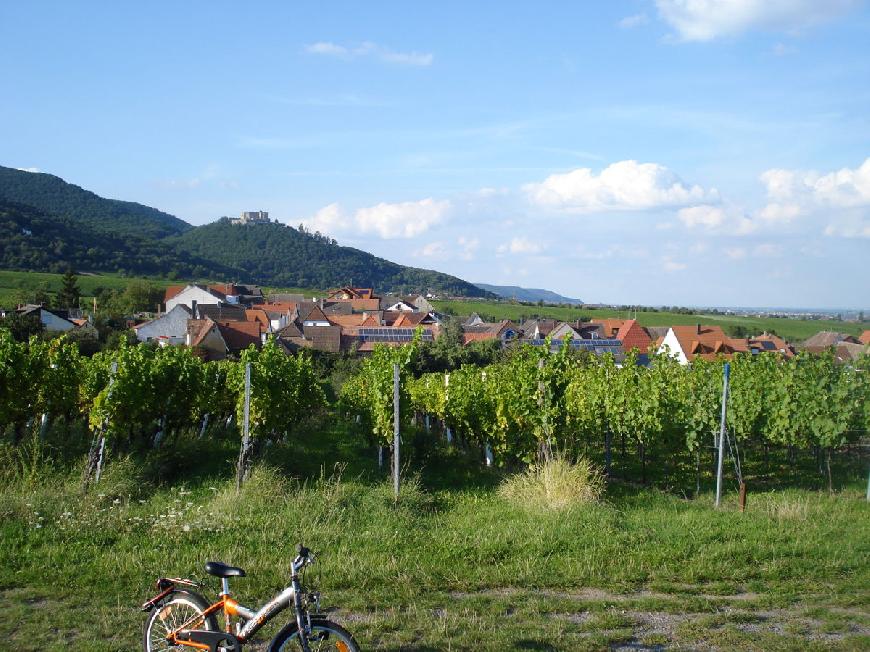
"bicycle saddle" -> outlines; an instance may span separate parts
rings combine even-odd
[[[206,572],[214,576],[223,578],[236,576],[239,577],[247,576],[244,570],[240,568],[227,565],[220,562],[209,561],[205,565]]]

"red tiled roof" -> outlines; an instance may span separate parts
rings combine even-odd
[[[862,334],[858,338],[861,344],[870,345],[870,330],[864,330]]]
[[[365,318],[362,314],[353,314],[349,315],[329,315],[327,318],[330,323],[340,326],[344,328],[355,327],[361,326]]]
[[[638,324],[636,320],[633,319],[624,321],[616,334],[616,338],[622,343],[624,350],[628,351],[635,349],[642,353],[646,353],[651,345],[652,341],[647,332]]]
[[[622,327],[626,320],[618,319],[591,319],[589,323],[602,325],[603,335],[606,338],[618,338],[617,334],[621,327]]]
[[[672,329],[688,361],[691,361],[697,357],[704,359],[715,359],[720,355],[729,357],[736,352],[747,352],[748,348],[745,340],[733,339],[727,337],[720,326],[702,326],[684,325],[682,326],[673,326]]]
[[[297,307],[297,303],[293,302],[266,302],[268,303],[258,304],[257,308],[271,312],[291,312],[295,311]]]
[[[188,286],[184,285],[169,285],[165,290],[164,299],[164,303],[170,300],[182,291]]]
[[[245,312],[246,320],[249,321],[258,322],[263,325],[264,329],[270,328],[271,322],[265,311],[257,308],[258,309],[246,309]]]
[[[497,333],[487,331],[485,332],[473,332],[469,333],[467,332],[463,334],[463,343],[468,344],[472,342],[488,340],[497,339]]]
[[[237,352],[246,349],[252,344],[258,347],[261,345],[261,333],[264,331],[261,323],[255,321],[249,322],[227,321],[218,323],[218,327],[230,351]]]
[[[214,321],[209,318],[199,320],[193,319],[188,320],[187,325],[187,332],[190,337],[190,346],[193,347],[199,346],[203,340],[216,325]]]

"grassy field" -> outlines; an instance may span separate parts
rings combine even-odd
[[[9,306],[14,304],[19,294],[23,290],[32,291],[43,289],[50,294],[54,294],[61,288],[62,274],[0,270],[0,306]],[[114,275],[92,274],[81,274],[77,282],[84,298],[91,298],[97,288],[116,290],[123,290],[132,283],[144,281],[158,287],[165,287],[169,285],[185,283],[185,280],[170,280],[157,278],[125,277]],[[293,288],[263,288],[265,292],[277,292],[302,293],[306,296],[315,296],[317,290]]]
[[[699,323],[707,325],[719,325],[728,332],[729,327],[742,326],[754,333],[774,332],[790,341],[799,342],[823,330],[831,330],[857,335],[870,326],[870,322],[845,322],[830,320],[809,320],[709,314],[682,314],[662,311],[658,312],[637,312],[637,319],[642,326],[693,325]],[[475,312],[485,319],[518,321],[530,317],[539,317],[570,321],[582,318],[600,319],[611,318],[629,318],[628,312],[605,308],[593,309],[576,307],[536,306],[484,301],[435,301],[437,309],[465,316]]]
[[[747,513],[737,511],[732,487],[723,510],[713,511],[709,492],[694,500],[628,483],[611,482],[603,501],[558,512],[535,512],[506,501],[496,490],[506,472],[481,468],[470,456],[451,448],[414,449],[400,502],[393,503],[390,485],[374,466],[374,453],[341,426],[326,426],[272,448],[240,495],[235,492],[231,469],[238,441],[230,436],[210,442],[183,439],[141,462],[112,458],[102,484],[86,496],[79,488],[77,462],[47,461],[33,445],[18,453],[4,448],[6,481],[0,485],[0,589],[6,613],[0,621],[0,648],[20,650],[136,650],[145,616],[136,607],[152,594],[156,576],[206,577],[208,595],[214,596],[218,581],[205,575],[201,566],[209,558],[243,566],[250,576],[232,581],[236,597],[249,606],[262,603],[284,585],[294,544],[302,539],[321,555],[306,580],[322,591],[333,618],[349,627],[365,649],[416,652],[443,650],[734,650],[867,650],[870,642],[870,509],[863,496],[864,468],[838,467],[839,490],[831,496],[813,489],[772,489],[772,483],[752,492]],[[55,433],[48,441],[84,449],[85,434]],[[264,631],[265,638],[276,631],[280,622]]]

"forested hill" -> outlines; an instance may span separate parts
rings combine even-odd
[[[234,225],[224,218],[213,223],[192,229],[179,236],[169,239],[181,249],[200,257],[231,267],[244,269],[255,280],[281,286],[325,288],[349,283],[397,292],[409,292],[436,289],[452,295],[482,296],[488,293],[462,279],[435,271],[403,266],[354,248],[341,246],[328,238],[275,223],[244,226]]]
[[[93,231],[120,236],[145,236],[159,238],[180,233],[193,227],[181,219],[151,207],[136,203],[103,198],[51,174],[29,172],[0,166],[0,198],[34,207],[49,215],[61,216],[89,227]]]
[[[0,269],[40,271],[60,273],[71,267],[81,271],[110,272],[154,276],[169,276],[177,278],[238,278],[243,272],[177,250],[174,246],[165,241],[137,235],[117,235],[101,232],[67,217],[49,215],[33,207],[0,199]]]
[[[474,297],[494,295],[456,277],[434,271],[402,266],[354,248],[340,246],[330,239],[274,223],[245,226],[232,225],[227,218],[197,228],[172,215],[135,203],[106,199],[49,174],[27,172],[0,166],[0,269],[60,272],[71,266],[80,271],[114,272],[194,280],[232,280],[265,285],[326,288],[352,283],[359,286],[374,287],[383,292],[406,292],[427,291]]]

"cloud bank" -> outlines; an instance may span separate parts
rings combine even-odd
[[[541,182],[528,184],[523,187],[530,200],[536,205],[572,212],[643,210],[665,207],[677,207],[719,200],[716,189],[705,189],[697,185],[688,185],[666,167],[655,163],[639,163],[634,160],[625,160],[610,165],[596,175],[590,168],[581,168],[562,174],[551,175]]]
[[[735,36],[748,31],[759,29],[792,32],[835,18],[858,4],[856,0],[655,0],[661,18],[675,30],[678,37],[685,41],[709,41],[719,38]]]

